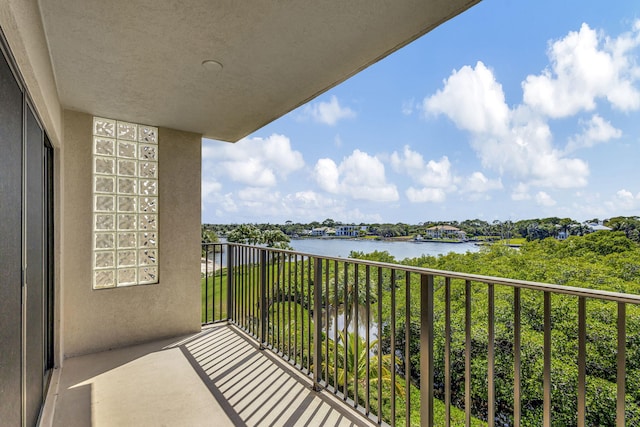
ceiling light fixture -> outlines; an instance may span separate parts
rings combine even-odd
[[[205,60],[202,62],[202,66],[207,70],[213,72],[218,72],[222,70],[223,66],[220,62],[213,60]]]

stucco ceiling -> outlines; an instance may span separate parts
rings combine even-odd
[[[480,0],[257,0],[40,0],[39,4],[61,103],[66,108],[103,116],[200,133],[210,138],[235,141],[299,106],[475,4]],[[224,67],[215,73],[200,65],[208,59],[219,61]]]

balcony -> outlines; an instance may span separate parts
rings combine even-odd
[[[640,415],[637,383],[640,315],[640,296],[341,258],[328,257],[235,244],[212,244],[202,246],[206,259],[202,281],[203,332],[195,335],[68,359],[59,382],[54,425],[122,424],[129,425],[211,425],[213,419],[216,425],[501,425],[634,425]],[[593,315],[608,319],[607,331],[593,330],[588,323]]]

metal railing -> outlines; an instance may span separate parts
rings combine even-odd
[[[378,424],[401,425],[503,425],[638,425],[640,418],[640,298],[636,295],[522,281],[352,259],[331,257],[236,244],[203,244],[203,256],[209,261],[203,268],[203,324],[224,321],[232,322],[257,339],[261,347],[276,353],[313,379],[314,388],[335,394]],[[589,327],[590,321],[605,329],[596,331]]]

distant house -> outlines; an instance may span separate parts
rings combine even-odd
[[[328,227],[319,227],[321,228],[316,228],[312,229],[310,234],[313,236],[326,236]]]
[[[585,226],[588,231],[588,232],[603,231],[611,231],[612,229],[608,227],[598,223],[584,223]]]
[[[341,225],[343,226],[338,226],[335,230],[335,236],[343,236],[356,237],[360,235],[360,230],[366,232],[368,226],[345,225]]]
[[[440,239],[444,238],[451,239],[466,239],[466,233],[458,228],[448,225],[439,225],[437,226],[430,227],[425,230],[425,238]]]

